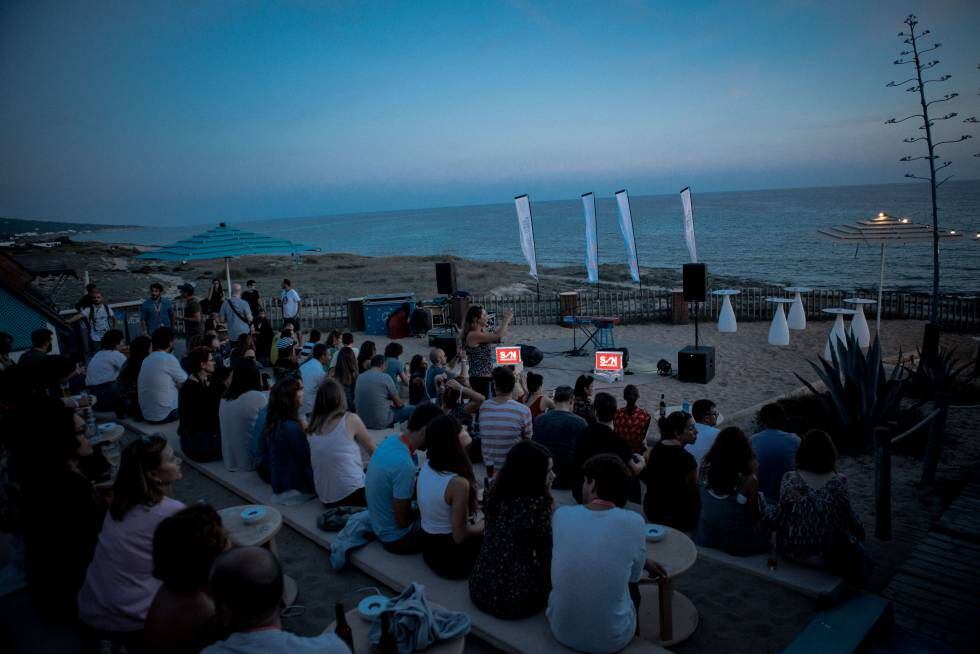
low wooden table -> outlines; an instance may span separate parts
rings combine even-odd
[[[362,618],[356,608],[346,612],[346,619],[351,628],[355,652],[372,652],[372,646],[369,637],[372,623]],[[460,654],[464,651],[466,635],[447,641],[441,641],[424,650],[433,654]],[[337,621],[333,621],[323,633],[330,633],[335,631]]]
[[[239,505],[222,509],[218,511],[233,546],[240,547],[247,547],[254,546],[265,547],[278,556],[275,541],[275,537],[282,527],[282,515],[276,508],[265,505]],[[283,603],[288,607],[294,603],[298,594],[298,583],[288,575],[284,575],[284,584]],[[246,524],[241,516],[242,511],[256,506],[261,506],[266,512],[262,519],[253,523]]]
[[[641,638],[665,647],[684,641],[694,633],[699,623],[699,616],[696,608],[688,598],[679,592],[673,590],[673,580],[691,568],[697,560],[697,548],[691,539],[682,532],[668,527],[667,536],[660,542],[647,542],[647,555],[666,569],[667,578],[659,581],[649,580],[641,581],[641,591],[642,597],[639,619]],[[653,595],[652,585],[658,586],[657,597]]]

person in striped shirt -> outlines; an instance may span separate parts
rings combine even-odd
[[[487,477],[493,479],[495,468],[502,465],[511,447],[522,439],[530,439],[532,435],[532,422],[529,407],[511,398],[516,381],[512,368],[500,366],[493,369],[492,376],[496,395],[482,404],[479,413],[480,436]]]

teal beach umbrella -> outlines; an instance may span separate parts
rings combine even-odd
[[[229,294],[231,289],[230,268],[230,258],[241,256],[269,254],[296,254],[300,252],[313,252],[321,250],[287,240],[229,227],[223,222],[217,227],[205,232],[146,253],[139,254],[136,258],[141,259],[172,261],[192,261],[224,258],[225,263],[227,284]]]

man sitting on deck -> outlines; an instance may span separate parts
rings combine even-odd
[[[416,464],[413,460],[416,450],[425,450],[425,428],[430,421],[443,414],[441,410],[433,404],[426,403],[419,406],[409,419],[406,431],[399,435],[388,436],[377,448],[371,458],[365,478],[365,491],[372,528],[385,549],[395,554],[415,554],[422,551],[422,532],[417,511],[413,511],[411,505],[415,492]]]
[[[695,442],[685,446],[686,450],[693,455],[699,467],[703,458],[711,448],[720,430],[715,426],[719,415],[715,402],[708,399],[698,399],[691,407],[691,414],[695,421],[695,426],[697,430],[697,437]]]
[[[320,385],[326,377],[325,367],[328,360],[328,347],[322,343],[317,343],[312,349],[310,358],[300,366],[299,371],[303,382],[304,392],[303,403],[298,414],[305,419],[312,413],[318,390]]]
[[[390,427],[395,423],[407,420],[415,409],[413,405],[404,405],[399,396],[398,391],[391,377],[385,372],[386,360],[385,355],[377,354],[371,360],[371,368],[358,377],[355,392],[355,404],[358,414],[369,429],[384,429]]]
[[[555,408],[538,416],[533,423],[533,439],[548,448],[552,458],[554,471],[556,476],[552,486],[556,489],[571,489],[578,479],[578,471],[574,463],[574,453],[578,438],[588,425],[585,419],[572,412],[574,393],[572,386],[563,385],[555,388],[554,395]]]
[[[272,551],[259,547],[240,547],[228,550],[216,560],[211,572],[209,584],[222,625],[233,633],[227,638],[204,649],[204,654],[271,654],[288,652],[292,654],[343,654],[351,651],[334,632],[311,637],[302,637],[282,630],[280,614],[284,583],[281,565]]]
[[[174,331],[168,327],[159,327],[152,335],[153,352],[143,361],[138,378],[138,397],[139,405],[145,420],[152,423],[165,423],[178,420],[178,389],[186,381],[188,376],[172,353],[174,337]]]
[[[757,457],[759,488],[768,500],[774,503],[779,501],[780,484],[785,473],[795,468],[795,459],[801,440],[796,434],[783,431],[786,425],[785,413],[779,404],[767,404],[760,410],[758,422],[763,429],[751,437],[751,443]]]

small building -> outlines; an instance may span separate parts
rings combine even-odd
[[[37,275],[6,254],[0,252],[0,331],[8,333],[13,337],[12,356],[15,360],[32,346],[31,334],[34,330],[46,328],[54,332],[53,352],[58,353],[73,349],[73,330],[47,302],[40,292],[31,285]],[[61,272],[75,274],[66,270]]]

